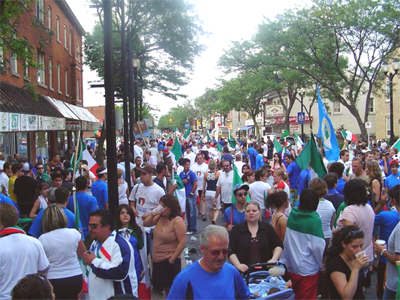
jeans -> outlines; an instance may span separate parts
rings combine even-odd
[[[396,295],[396,291],[389,290],[387,287],[384,292],[382,300],[383,299],[395,299]]]
[[[187,222],[188,226],[187,230],[191,232],[196,232],[197,230],[197,221],[196,202],[196,197],[194,196],[190,196],[190,195],[186,197],[186,210]]]

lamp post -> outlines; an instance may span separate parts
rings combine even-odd
[[[301,109],[301,113],[305,112],[304,111],[303,108],[303,100],[305,93],[305,92],[304,88],[301,88],[299,92],[300,97]],[[302,122],[301,127],[301,138],[304,142],[304,125]]]
[[[132,62],[134,73],[134,99],[135,103],[134,108],[135,113],[134,114],[135,118],[135,122],[137,122],[139,121],[138,104],[138,72],[140,68],[140,59],[136,58],[135,58],[131,60],[133,61]]]
[[[389,80],[389,97],[390,103],[389,101],[390,119],[390,145],[393,145],[394,141],[394,126],[393,105],[393,79],[394,77],[398,72],[400,68],[400,63],[398,60],[394,60],[392,64],[390,66],[387,62],[383,62],[382,66],[382,70],[384,74]],[[390,69],[393,69],[393,72],[390,72]]]

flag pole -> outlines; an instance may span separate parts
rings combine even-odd
[[[78,153],[79,152],[81,131],[79,129],[78,134],[78,140],[76,145],[75,154],[74,153],[75,160],[74,158],[75,163],[73,167],[72,182],[76,181],[75,180],[76,167],[77,163]],[[83,149],[82,150],[83,152]]]

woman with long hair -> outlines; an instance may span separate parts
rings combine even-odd
[[[143,268],[140,255],[140,251],[144,245],[143,238],[143,234],[142,230],[136,222],[134,213],[131,207],[127,204],[122,204],[117,208],[116,215],[116,229],[125,239],[129,241],[132,246],[134,250],[135,268],[138,281],[142,276]]]
[[[280,168],[283,169],[284,172],[286,172],[286,168],[284,164],[283,163],[281,156],[280,157],[279,153],[275,153],[273,156],[273,158],[270,162],[271,167],[273,171],[280,169]]]
[[[271,224],[275,231],[278,235],[282,243],[283,243],[286,231],[287,225],[287,217],[285,211],[289,206],[289,199],[287,195],[284,191],[277,191],[267,196],[267,200],[266,207],[270,209],[274,209],[274,212],[272,216]]]
[[[53,286],[56,299],[76,299],[82,288],[83,279],[82,272],[77,256],[81,257],[85,250],[86,250],[80,234],[76,229],[67,228],[67,217],[62,209],[55,205],[50,205],[44,212],[42,222],[43,234],[38,238],[42,244],[47,257],[50,263],[50,268],[47,277]]]
[[[270,224],[261,222],[261,211],[260,206],[256,201],[251,201],[246,203],[245,207],[246,221],[237,225],[233,226],[230,234],[229,247],[229,260],[239,271],[244,272],[248,270],[248,265],[253,263],[264,262],[274,262],[279,259],[283,248],[282,243],[278,236]]]
[[[366,174],[369,178],[369,186],[372,193],[371,194],[371,199],[370,201],[373,208],[375,209],[375,208],[379,202],[381,195],[383,185],[382,184],[382,172],[378,164],[374,161],[367,161],[365,165],[365,172]],[[379,211],[375,212],[379,214]]]
[[[155,226],[153,233],[153,251],[152,255],[153,265],[152,284],[157,288],[165,291],[167,297],[174,279],[181,270],[181,254],[186,244],[186,226],[181,216],[181,209],[178,201],[172,194],[167,194],[160,198],[160,208],[153,209],[154,213],[152,213],[144,220],[143,225],[147,227]]]
[[[216,170],[217,165],[215,160],[209,160],[208,167],[209,171],[204,174],[203,183],[202,187],[204,191],[201,196],[201,201],[205,202],[207,207],[209,211],[209,217],[212,224],[215,224],[218,217],[219,212],[220,208],[220,204],[218,200],[216,204],[214,201],[216,190],[216,186],[220,173]]]
[[[49,188],[48,184],[44,182],[43,182],[39,184],[38,191],[38,199],[35,200],[34,204],[30,213],[29,214],[29,218],[35,218],[40,210],[45,209],[48,207],[49,203],[47,196]]]
[[[364,233],[357,226],[347,226],[334,233],[331,245],[328,249],[326,257],[326,273],[330,299],[365,299],[365,297],[362,289],[363,285],[364,275],[361,269],[368,265],[368,256],[363,253]]]

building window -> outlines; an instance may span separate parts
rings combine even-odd
[[[72,33],[73,32],[69,31],[69,53],[72,57]]]
[[[58,42],[60,43],[60,20],[58,16],[56,16],[56,37]]]
[[[37,78],[38,83],[42,85],[45,85],[45,56],[43,52],[39,51],[38,52],[37,61],[39,65],[38,69]]]
[[[57,63],[57,90],[59,94],[62,94],[61,89],[61,70],[60,63]]]
[[[11,53],[10,58],[10,65],[12,74],[18,75],[18,66],[17,55],[15,53]]]
[[[375,113],[374,106],[375,108],[375,101],[374,97],[371,96],[368,103],[368,113]]]
[[[50,6],[48,6],[47,13],[47,24],[48,22],[47,26],[50,31],[52,28],[52,11]]]
[[[76,100],[80,100],[80,80],[78,77],[76,80]]]
[[[390,83],[389,79],[386,83],[386,102],[389,102],[390,100]]]
[[[52,65],[52,59],[53,58],[49,57],[48,69],[49,85],[50,90],[53,90],[53,82]]]
[[[77,43],[76,50],[76,59],[79,63],[80,59],[79,61],[80,49],[80,45],[81,44]]]
[[[65,93],[67,97],[69,96],[68,89],[68,69],[65,69],[64,74],[65,89]]]
[[[386,127],[385,125],[386,131],[386,136],[389,137],[390,135],[390,116],[386,116],[385,119]]]
[[[334,103],[333,101],[333,113],[341,113],[341,104],[339,102],[335,101]]]
[[[66,25],[63,26],[64,36],[64,47],[67,51],[68,50],[67,39],[67,29]]]
[[[44,22],[44,0],[35,0],[37,1],[36,4],[36,13],[37,19],[43,22]]]

